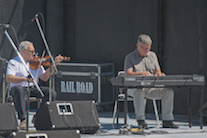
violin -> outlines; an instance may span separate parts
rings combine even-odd
[[[51,60],[49,55],[48,55],[43,58],[39,57],[35,57],[34,59],[30,61],[30,68],[32,69],[36,69],[40,67],[42,65],[46,67],[49,67],[50,65],[50,60]],[[70,57],[63,57],[64,62],[65,61],[69,61],[70,59]]]

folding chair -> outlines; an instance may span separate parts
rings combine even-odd
[[[7,83],[6,87],[5,91],[6,89],[6,95],[5,99],[6,97],[5,101],[8,102],[14,102],[14,100],[11,94],[10,95],[9,85],[11,84]],[[40,106],[41,101],[42,103],[42,98],[32,97],[30,97],[29,100],[31,102],[37,102],[37,108],[41,107]],[[25,98],[25,102],[27,102],[27,98]]]

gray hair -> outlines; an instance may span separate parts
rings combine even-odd
[[[138,36],[137,43],[139,44],[143,43],[147,45],[151,45],[152,44],[152,40],[151,40],[150,36],[149,36],[145,34],[142,34]]]
[[[19,46],[19,49],[20,53],[23,49],[27,50],[28,45],[33,45],[33,43],[29,41],[22,41]]]

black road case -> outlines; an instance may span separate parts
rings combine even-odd
[[[93,100],[98,104],[108,104],[113,103],[115,96],[114,92],[114,88],[111,83],[110,81],[111,79],[114,75],[114,64],[112,63],[59,63],[57,66],[58,72],[54,73],[53,80],[53,86],[57,93],[57,100],[71,101],[72,100]]]

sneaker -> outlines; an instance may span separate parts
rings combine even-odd
[[[147,128],[147,123],[143,120],[139,120],[137,121],[138,123],[138,128]]]
[[[35,121],[36,117],[34,115],[31,121],[34,125]]]
[[[174,124],[172,121],[163,121],[162,125],[164,129],[165,128],[179,128],[179,126]]]
[[[24,120],[20,123],[20,130],[26,130],[27,126],[26,119]]]

